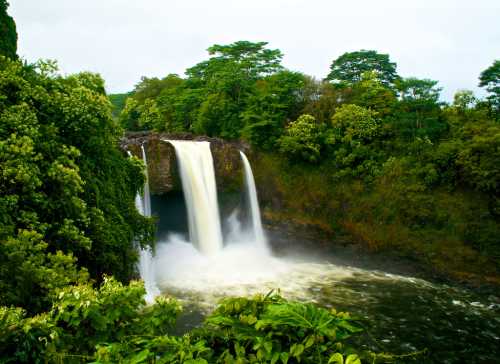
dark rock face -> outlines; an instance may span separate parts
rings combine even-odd
[[[190,134],[175,134],[139,132],[135,133],[127,133],[120,143],[122,149],[129,151],[138,158],[142,159],[141,144],[145,147],[148,164],[148,172],[150,188],[152,194],[160,195],[173,191],[181,191],[182,189],[174,147],[164,140],[166,139],[179,140],[209,141],[214,161],[214,166],[218,189],[225,192],[237,191],[241,188],[243,181],[243,175],[241,159],[239,153],[240,150],[248,152],[249,146],[241,142],[229,142],[221,139],[202,136],[194,136]]]

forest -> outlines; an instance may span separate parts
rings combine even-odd
[[[500,60],[492,60],[491,66],[478,72],[478,82],[488,96],[478,99],[471,90],[458,90],[451,104],[441,101],[438,81],[400,76],[389,55],[372,50],[349,51],[333,61],[327,79],[321,80],[282,67],[282,51],[268,48],[265,42],[242,41],[209,47],[207,59],[186,70],[185,76],[167,73],[164,78],[143,78],[130,93],[107,95],[102,77],[89,71],[62,77],[54,61],[27,62],[16,55],[17,34],[14,20],[7,14],[8,2],[0,1],[0,363],[333,363],[340,364],[424,362],[429,354],[425,348],[402,353],[373,352],[350,340],[365,333],[360,319],[347,313],[286,299],[275,291],[251,297],[225,297],[199,327],[179,336],[173,330],[183,308],[175,298],[160,295],[154,305],[145,305],[143,283],[137,279],[138,248],[155,245],[155,220],[139,214],[133,201],[146,182],[142,160],[128,157],[119,147],[119,140],[128,131],[146,131],[210,136],[247,142],[256,153],[256,163],[280,184],[286,206],[281,218],[316,221],[370,250],[394,250],[458,282],[500,285]]]
[[[226,139],[243,139],[262,154],[260,160],[268,174],[273,174],[285,196],[293,215],[299,219],[316,220],[361,242],[371,249],[395,249],[415,258],[430,269],[468,281],[498,280],[500,264],[500,103],[500,60],[495,60],[489,68],[478,72],[478,83],[488,95],[479,100],[470,89],[457,91],[451,104],[442,101],[438,81],[413,77],[404,78],[398,75],[397,66],[388,55],[369,50],[349,52],[332,61],[328,77],[322,81],[281,66],[281,50],[267,48],[265,42],[256,43],[241,41],[228,45],[214,45],[208,49],[209,58],[186,70],[186,77],[170,74],[161,79],[144,77],[129,94],[109,95],[117,119],[124,129],[214,136]],[[304,192],[305,199],[297,201],[296,190],[316,191],[317,196]],[[326,217],[321,214],[325,209],[332,213]]]

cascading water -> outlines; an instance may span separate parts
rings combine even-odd
[[[464,348],[461,353],[474,349],[478,358],[493,347],[498,347],[499,306],[497,298],[479,299],[467,292],[444,285],[435,285],[420,279],[390,274],[381,271],[357,268],[346,264],[360,264],[359,254],[348,251],[343,259],[340,254],[344,248],[322,245],[305,236],[296,236],[294,231],[283,230],[281,239],[273,230],[273,240],[278,248],[279,258],[271,255],[268,249],[262,249],[265,238],[260,220],[255,185],[248,160],[241,154],[244,165],[253,231],[242,229],[236,211],[228,220],[229,229],[223,249],[212,161],[208,142],[203,147],[193,142],[174,142],[181,173],[188,212],[190,216],[191,243],[179,235],[171,234],[166,240],[159,242],[154,259],[156,281],[164,293],[171,294],[184,301],[191,312],[209,312],[220,298],[235,295],[250,295],[256,293],[265,293],[278,288],[284,297],[319,303],[323,307],[349,311],[373,323],[373,329],[389,351],[405,353],[428,347],[435,351],[440,362],[460,347]],[[210,236],[206,229],[211,226],[216,228],[211,233],[216,243],[198,240]],[[186,321],[186,328],[197,324],[197,315],[188,314],[195,322]],[[450,327],[456,328],[461,335],[450,335]],[[214,254],[205,254],[206,243]],[[369,350],[381,350],[377,344]],[[198,245],[198,251],[192,242]]]
[[[175,148],[178,164],[180,168],[181,179],[188,212],[188,217],[190,241],[205,255],[213,255],[222,249],[223,244],[218,204],[213,161],[209,142],[181,141],[165,140]]]
[[[251,215],[253,231],[255,242],[257,244],[262,248],[268,250],[266,238],[263,230],[262,225],[259,206],[258,201],[256,188],[251,166],[245,154],[240,150],[240,155],[243,162],[245,174],[245,183],[249,202],[250,214]]]
[[[138,267],[140,275],[144,282],[146,293],[145,300],[149,303],[154,302],[155,297],[159,295],[160,293],[155,281],[155,277],[152,253],[150,247],[146,248],[139,248],[139,262]],[[151,206],[147,167],[147,160],[144,145],[141,145],[142,155],[143,161],[146,167],[146,179],[144,187],[144,195],[137,194],[135,201],[136,207],[143,216],[151,217]],[[130,151],[129,154],[131,156]]]
[[[151,202],[148,177],[149,179],[147,165],[147,159],[145,149],[143,143],[141,146],[142,156],[143,162],[146,167],[145,173],[146,179],[146,181],[144,187],[144,192],[142,200],[143,202],[143,215],[147,217],[151,217]]]

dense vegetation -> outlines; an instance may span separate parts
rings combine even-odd
[[[360,331],[348,314],[329,311],[307,304],[288,302],[274,293],[249,299],[237,298],[224,300],[201,328],[182,336],[169,335],[181,308],[175,300],[159,297],[153,305],[146,306],[144,299],[145,291],[142,283],[130,280],[136,276],[137,247],[153,244],[154,222],[140,215],[134,204],[136,193],[142,189],[144,182],[143,163],[135,158],[130,158],[117,147],[124,130],[112,119],[112,107],[104,91],[104,83],[98,74],[84,73],[61,77],[54,62],[23,63],[14,56],[0,56],[0,363],[209,363],[278,362],[287,363],[324,361],[357,364],[365,360],[381,362],[398,358],[351,349],[345,340]],[[115,97],[117,103],[125,97]]]
[[[17,59],[17,37],[16,26],[14,20],[8,15],[7,10],[9,3],[5,0],[0,0],[0,55],[13,59]]]
[[[153,305],[145,306],[143,284],[133,281],[138,247],[153,244],[154,222],[138,214],[133,199],[144,183],[143,164],[119,150],[118,141],[124,129],[198,133],[233,139],[244,138],[261,151],[258,160],[263,169],[287,202],[285,211],[297,217],[325,218],[316,212],[322,209],[328,213],[327,222],[376,247],[391,244],[432,253],[429,257],[458,255],[498,268],[500,198],[499,189],[499,61],[481,73],[480,84],[490,93],[485,101],[476,100],[470,91],[457,92],[453,106],[440,103],[436,81],[400,77],[388,56],[372,51],[349,52],[333,62],[328,79],[321,82],[281,67],[281,51],[267,49],[265,43],[240,42],[210,47],[211,58],[187,70],[186,79],[173,74],[161,79],[144,78],[131,94],[110,95],[114,110],[104,91],[104,82],[98,74],[86,73],[61,77],[54,62],[27,64],[17,60],[15,23],[7,14],[7,1],[0,2],[0,363],[299,363],[359,364],[421,360],[421,356],[398,357],[351,348],[349,338],[361,332],[358,321],[347,314],[286,300],[276,294],[224,299],[201,327],[179,337],[170,333],[181,310],[177,301],[160,296]],[[452,251],[443,255],[451,241]]]
[[[21,306],[31,312],[38,312],[46,308],[58,288],[90,278],[99,281],[104,273],[112,274],[121,281],[126,281],[134,275],[137,254],[133,241],[146,245],[152,242],[154,229],[152,224],[137,212],[134,203],[135,192],[142,187],[144,179],[140,162],[127,159],[117,147],[117,139],[121,134],[121,130],[112,119],[102,80],[98,75],[84,73],[63,78],[57,75],[53,64],[41,62],[35,65],[24,66],[19,62],[1,58],[0,63],[0,201],[1,240],[0,259],[2,263],[0,270],[0,304]]]
[[[228,298],[223,300],[201,327],[181,336],[177,336],[170,333],[181,308],[175,300],[159,297],[154,305],[145,307],[143,297],[145,292],[141,284],[134,282],[129,286],[124,286],[108,277],[97,290],[86,284],[65,287],[56,297],[50,310],[36,317],[25,317],[25,313],[19,308],[0,307],[0,346],[2,363],[79,363],[84,362],[103,363],[180,363],[193,364],[216,363],[320,363],[349,364],[398,362],[422,358],[424,352],[401,356],[378,354],[368,351],[357,351],[349,345],[349,338],[362,331],[350,314],[319,308],[314,305],[288,301],[276,294],[258,295],[252,298]]]
[[[391,249],[418,259],[430,267],[465,278],[498,277],[500,263],[500,64],[498,60],[480,74],[479,83],[488,93],[484,100],[477,99],[470,90],[458,90],[451,104],[441,102],[438,81],[397,75],[397,66],[388,55],[369,50],[345,53],[332,62],[330,72],[325,80],[319,81],[300,73],[287,70],[281,66],[282,53],[278,50],[267,49],[266,44],[241,41],[228,45],[215,45],[209,48],[210,58],[186,70],[185,78],[170,74],[163,78],[143,78],[126,101],[118,121],[128,130],[152,130],[170,132],[188,132],[232,139],[243,138],[252,144],[260,157],[255,159],[257,174],[265,202],[266,188],[274,201],[281,195],[280,213],[283,217],[314,221],[329,229],[344,233],[374,249]]]

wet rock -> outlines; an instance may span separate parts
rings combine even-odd
[[[214,163],[215,174],[219,191],[228,192],[236,191],[241,188],[243,181],[243,174],[241,161],[239,151],[249,152],[249,146],[242,142],[231,142],[220,139],[203,136],[194,136],[188,133],[179,133],[175,134],[163,133],[139,132],[129,132],[120,140],[120,145],[123,150],[127,150],[142,160],[141,144],[145,146],[148,163],[148,174],[151,193],[157,195],[161,195],[173,191],[180,191],[182,190],[174,147],[162,140],[168,139],[173,140],[183,140],[206,141],[210,142]]]

